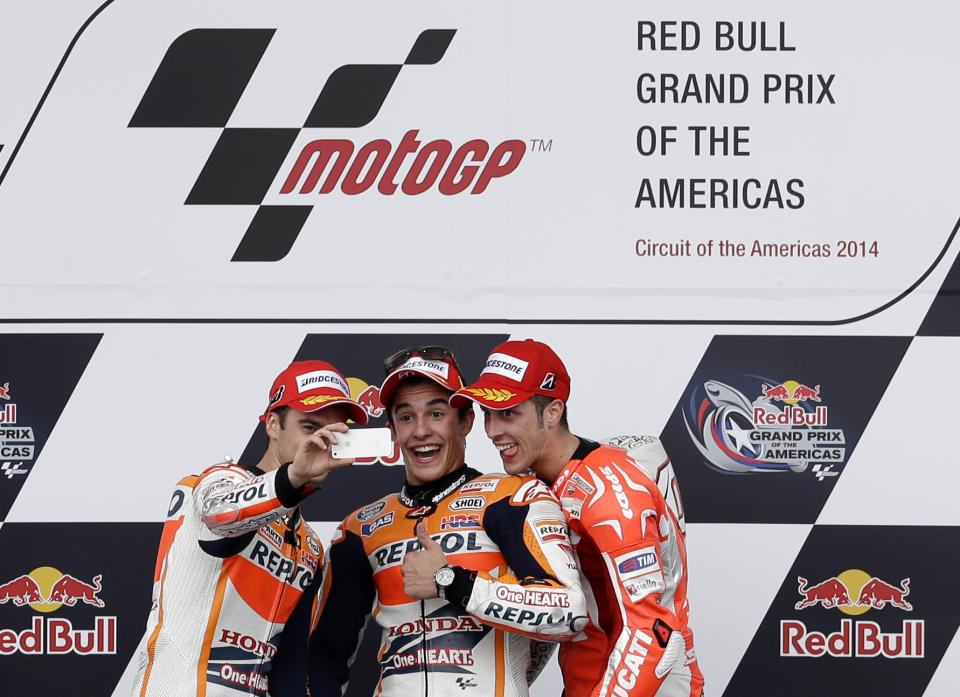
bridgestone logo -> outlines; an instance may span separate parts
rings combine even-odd
[[[401,366],[399,370],[417,371],[426,372],[440,376],[446,380],[449,376],[449,365],[441,361],[428,360],[417,357],[412,357]]]
[[[488,358],[484,368],[481,374],[488,373],[495,373],[512,379],[518,382],[522,381],[530,363],[506,354],[496,353],[492,353]]]
[[[331,388],[341,392],[344,396],[349,397],[349,388],[347,384],[340,376],[333,372],[321,370],[299,375],[295,378],[300,393],[321,388]]]
[[[394,195],[398,188],[406,195],[419,195],[436,185],[440,193],[447,195],[461,194],[471,188],[470,194],[483,193],[493,179],[505,176],[515,170],[525,154],[526,144],[520,140],[507,140],[492,148],[486,140],[469,140],[454,151],[449,140],[433,140],[422,147],[416,130],[409,130],[395,149],[387,139],[376,139],[364,145],[354,155],[355,143],[344,139],[313,140],[304,147],[281,189],[280,194],[291,194],[299,186],[299,194],[313,194],[325,172],[326,176],[316,193],[328,194],[338,187],[345,194],[354,195],[366,192],[377,182],[377,191],[384,195]]]

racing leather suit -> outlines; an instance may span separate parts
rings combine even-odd
[[[132,694],[141,697],[238,697],[242,695],[304,695],[306,674],[305,651],[315,593],[322,573],[323,551],[318,538],[300,516],[295,504],[316,487],[293,488],[287,475],[287,464],[266,474],[257,468],[244,468],[228,461],[181,480],[175,489],[161,537],[154,579],[153,602],[147,623],[145,651],[140,654],[140,666]]]
[[[555,641],[572,638],[586,623],[586,608],[562,511],[555,496],[535,478],[481,473],[463,466],[429,485],[405,488],[354,512],[341,523],[328,552],[328,567],[321,594],[319,619],[310,641],[310,692],[313,697],[339,697],[348,680],[348,669],[370,610],[382,630],[379,652],[380,677],[375,696],[406,697],[464,694],[504,697],[524,697],[539,665],[531,665],[531,643],[542,657],[540,639]],[[454,568],[455,579],[443,598],[416,601],[404,594],[401,568],[406,552],[419,549],[414,526],[421,517]]]
[[[583,636],[561,646],[559,657],[567,697],[700,697],[704,681],[696,661],[692,633],[688,626],[686,558],[682,513],[669,460],[658,439],[651,437],[621,437],[610,441],[630,451],[580,438],[580,445],[552,485],[566,513],[588,600],[591,621]],[[665,493],[675,506],[668,505]]]

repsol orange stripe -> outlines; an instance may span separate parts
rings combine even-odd
[[[388,606],[401,605],[413,602],[415,600],[406,595],[403,588],[402,566],[394,566],[378,573],[375,578],[375,585],[378,596],[378,601],[381,605]]]
[[[168,521],[164,524],[160,541],[158,551],[154,574],[154,583],[158,582],[163,562],[174,540],[175,535],[182,525],[184,521],[184,516],[181,516],[174,521]]]
[[[503,697],[504,693],[505,670],[504,661],[506,640],[504,631],[494,628],[495,642],[495,697]],[[500,566],[492,571],[498,574],[502,571]],[[503,566],[502,570],[506,571],[507,566]]]
[[[474,570],[483,571],[494,568],[505,563],[502,553],[498,551],[494,552],[487,552],[452,554],[446,556],[449,563]]]
[[[505,634],[503,630],[495,629],[494,633],[495,635],[495,693],[496,697],[503,697],[504,693],[505,667],[504,664],[505,642]]]
[[[140,693],[140,697],[145,696],[155,658],[156,644],[159,635],[163,624],[163,601],[162,580],[165,580],[166,572],[166,568],[164,568],[161,583],[161,589],[158,601],[158,622],[153,632],[150,636],[147,643],[148,663],[145,671]]]
[[[523,537],[524,545],[540,566],[549,574],[556,578],[557,574],[553,569],[547,558],[543,553],[540,543],[531,527],[529,523],[524,525],[523,532]],[[556,524],[566,527],[566,523],[561,523],[557,522]],[[548,522],[554,525],[553,521]]]
[[[261,617],[271,621],[275,618],[286,619],[298,599],[298,594],[289,596],[281,607],[278,593],[282,594],[284,581],[276,578],[268,571],[245,557],[235,556],[226,560],[223,566],[225,574],[233,581],[234,588],[248,606]]]
[[[197,697],[205,697],[207,682],[206,670],[209,659],[209,655],[218,618],[220,616],[228,578],[227,574],[222,571],[217,586],[213,600],[206,631],[204,636],[203,647],[198,663],[197,672]]]

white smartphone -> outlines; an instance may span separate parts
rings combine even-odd
[[[344,433],[337,433],[338,443],[331,445],[331,453],[334,458],[362,458],[384,456],[393,453],[393,443],[390,428],[380,427],[382,428],[373,428],[351,429]]]

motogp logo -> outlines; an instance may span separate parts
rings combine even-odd
[[[281,128],[235,128],[227,125],[273,38],[276,29],[194,29],[175,39],[168,49],[128,124],[132,128],[217,128],[221,132],[184,203],[188,205],[231,205],[256,206],[256,211],[231,261],[279,261],[289,253],[320,195],[338,190],[346,195],[367,194],[416,196],[434,188],[444,195],[482,194],[493,181],[514,172],[527,151],[523,140],[507,140],[496,145],[478,137],[456,145],[446,139],[421,139],[417,129],[408,129],[396,145],[383,137],[361,144],[344,137],[315,139],[302,146],[291,169],[282,177],[280,173],[303,129],[355,129],[371,123],[385,104],[403,67],[435,65],[443,58],[457,30],[451,29],[427,29],[419,34],[402,64],[344,64],[330,74],[308,114],[295,116],[296,126]],[[285,205],[265,205],[268,193],[291,197]],[[282,182],[278,192],[272,188],[279,175]]]

